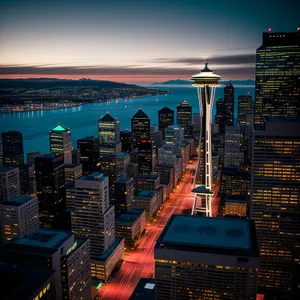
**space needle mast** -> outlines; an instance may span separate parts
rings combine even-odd
[[[199,150],[197,166],[194,179],[194,187],[192,191],[195,195],[194,203],[193,205],[192,214],[204,214],[208,217],[212,217],[212,198],[213,194],[212,187],[212,148],[211,133],[212,111],[216,87],[220,86],[218,83],[221,77],[213,73],[213,71],[208,68],[208,63],[206,60],[204,69],[198,74],[192,76],[191,81],[193,82],[193,86],[197,88],[200,112],[200,120],[201,126],[199,144]]]

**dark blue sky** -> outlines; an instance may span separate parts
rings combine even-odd
[[[151,82],[164,79],[187,78],[201,68],[206,54],[214,70],[225,78],[253,78],[254,70],[255,50],[261,43],[261,33],[270,27],[275,31],[295,31],[300,24],[299,14],[300,8],[299,0],[266,0],[256,1],[233,0],[221,1],[184,0],[120,1],[92,1],[62,0],[58,1],[16,0],[1,0],[0,5],[0,77],[52,76],[70,78],[86,77],[131,82]]]

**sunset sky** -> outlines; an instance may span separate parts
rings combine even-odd
[[[291,0],[256,0],[250,1],[238,0],[216,1],[190,0],[177,1],[173,0],[132,1],[118,0],[112,1],[100,0],[94,1],[58,0],[0,0],[0,77],[20,78],[25,77],[92,78],[142,84],[179,78],[186,79],[201,69],[206,55],[212,69],[226,79],[243,79],[254,78],[255,62],[255,49],[261,45],[261,33],[271,27],[273,31],[296,31],[300,21],[299,16],[300,6],[299,1]]]

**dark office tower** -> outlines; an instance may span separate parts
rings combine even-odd
[[[134,182],[133,178],[128,178],[124,177],[116,180],[115,185],[115,200],[116,198],[115,205],[115,210],[116,214],[118,214],[126,212],[130,210],[131,209],[131,205],[134,197],[135,188],[134,187]]]
[[[109,190],[110,200],[114,201],[115,197],[114,190],[115,180],[117,179],[117,175],[116,156],[111,154],[101,154],[99,159],[98,170],[105,176],[109,178]]]
[[[80,153],[78,149],[73,149],[72,152],[72,164],[76,165],[80,164]]]
[[[10,167],[20,167],[20,170],[24,164],[23,146],[23,142],[22,133],[17,131],[9,131],[7,132],[2,132],[2,136],[3,158],[3,166]]]
[[[184,137],[187,138],[191,137],[192,135],[193,130],[192,113],[192,107],[185,99],[181,104],[177,106],[177,122],[183,129],[184,127]]]
[[[122,147],[122,152],[131,152],[132,148],[132,132],[129,130],[125,130],[120,132],[120,136]]]
[[[0,167],[4,166],[3,165],[3,152],[2,137],[2,133],[0,136]]]
[[[106,115],[100,119],[99,118],[98,125],[99,148],[100,154],[111,154],[115,155],[121,152],[122,152],[122,145],[120,142],[120,124],[119,120],[114,118],[108,113],[106,113]]]
[[[131,118],[132,140],[133,144],[133,148],[137,147],[140,140],[145,139],[150,139],[150,118],[143,112],[141,108],[140,108],[136,114]]]
[[[64,221],[66,205],[65,183],[64,164],[64,153],[49,153],[35,159],[35,166],[36,178],[37,194],[39,203],[39,218],[41,227],[55,229],[64,229]]]
[[[265,124],[263,129],[254,132],[254,137],[252,163],[252,185],[251,189],[252,205],[252,217],[256,224],[258,239],[260,245],[261,265],[259,284],[266,296],[265,299],[299,299],[300,287],[300,266],[299,262],[300,252],[300,212],[299,208],[300,198],[300,120],[292,117],[265,117]]]
[[[234,126],[234,86],[230,83],[226,85],[224,89],[224,104],[225,122],[225,126]]]
[[[81,139],[80,138],[77,142],[77,147],[80,154],[80,162],[82,165],[82,171],[84,175],[88,175],[89,174],[97,171],[97,166],[99,159],[99,142],[98,138],[92,136]]]
[[[254,118],[255,126],[263,125],[263,116],[269,115],[272,116],[300,116],[300,103],[299,99],[300,83],[299,77],[300,71],[300,31],[296,32],[291,32],[287,33],[283,32],[271,33],[273,32],[263,33],[262,38],[262,46],[257,49],[256,56],[256,85],[255,108],[255,113]]]
[[[252,96],[248,95],[244,95],[238,96],[238,116],[237,120],[238,124],[241,128],[241,151],[242,151],[244,155],[244,159],[247,159],[248,155],[248,151],[247,151],[250,134],[253,131],[251,130],[253,123],[253,113]]]
[[[225,107],[224,102],[221,98],[216,101],[216,113],[214,123],[219,125],[219,132],[220,134],[224,134],[225,132]]]
[[[174,124],[174,110],[172,110],[166,106],[164,108],[158,111],[158,128],[163,134],[163,140],[164,138],[164,132],[165,128],[169,126]]]
[[[139,174],[148,174],[153,173],[154,169],[154,165],[153,156],[154,155],[153,150],[153,144],[151,140],[148,140],[144,139],[146,140],[141,140],[138,145],[138,160]]]

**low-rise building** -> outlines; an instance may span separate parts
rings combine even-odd
[[[143,175],[140,175],[136,177],[136,191],[139,192],[143,190],[152,190],[156,189],[159,185],[160,180],[160,176],[157,174],[147,174]]]
[[[39,228],[38,200],[37,197],[34,197],[26,195],[20,195],[5,202],[0,204],[0,220],[2,236],[2,241],[6,242],[15,238],[24,236],[30,234]]]
[[[155,269],[156,299],[195,299],[239,299],[256,300],[260,256],[256,233],[255,224],[253,220],[234,218],[212,218],[195,215],[172,215],[157,241],[154,249]]]
[[[115,234],[116,236],[124,239],[125,240],[125,244],[131,247],[133,246],[135,242],[140,236],[144,230],[145,228],[145,210],[143,209],[132,209],[132,210],[124,214],[122,214],[118,216],[116,216],[115,225]]]
[[[135,198],[132,204],[133,209],[134,208],[141,208],[145,210],[146,218],[147,221],[151,221],[149,220],[154,216],[158,209],[157,202],[157,193],[153,191],[149,190],[144,190],[140,192],[139,192],[137,196]]]
[[[155,281],[154,279],[146,278],[140,278],[140,279],[137,284],[137,285],[134,290],[129,299],[130,300],[151,300],[156,299]]]
[[[229,195],[231,196],[227,196],[224,201],[225,202],[223,215],[226,216],[230,216],[245,217],[243,218],[247,217],[247,206],[248,200],[245,196]]]
[[[124,255],[124,239],[116,237],[114,242],[106,252],[102,255],[98,257],[96,261],[91,260],[91,266],[92,274],[94,274],[93,278],[97,278],[105,282],[107,282],[112,272],[118,263],[119,262],[123,259]]]

